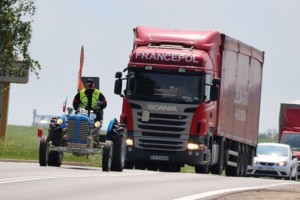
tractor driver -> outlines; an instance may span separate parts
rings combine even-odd
[[[79,91],[75,96],[73,100],[73,107],[75,111],[77,111],[79,107],[83,108],[87,110],[93,110],[93,111],[96,115],[96,117],[95,121],[102,121],[103,119],[103,109],[105,109],[107,105],[107,102],[105,97],[99,90],[95,88],[95,84],[93,79],[88,79],[85,84],[85,88]]]

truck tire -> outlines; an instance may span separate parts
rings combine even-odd
[[[47,166],[48,156],[48,147],[47,136],[43,136],[40,141],[39,148],[39,162],[40,166],[44,167]]]
[[[224,156],[225,148],[225,142],[224,138],[221,138],[218,142],[219,149],[218,152],[218,162],[214,165],[212,166],[211,171],[212,174],[221,175],[223,171],[224,167],[224,162],[225,154]]]
[[[250,163],[251,159],[250,148],[248,145],[245,145],[245,158],[244,162],[245,162],[244,168],[245,172],[245,177],[247,177],[248,167],[248,166],[251,162]]]
[[[151,161],[147,163],[147,170],[150,171],[157,171],[159,167],[159,166],[157,162],[153,162]]]
[[[125,165],[124,168],[127,169],[133,169],[134,167],[134,162],[132,161],[125,161]]]
[[[122,172],[124,168],[125,164],[126,154],[126,145],[127,131],[125,127],[119,125],[114,128],[118,130],[114,130],[119,134],[115,136],[113,140],[113,153],[111,170],[113,171],[117,171]]]
[[[229,156],[228,161],[230,161],[236,163],[237,165],[236,167],[228,165],[226,167],[226,176],[231,176],[235,177],[240,176],[241,166],[241,147],[240,143],[234,143],[236,144],[232,144],[233,151],[236,151],[238,156],[233,156]],[[231,157],[231,159],[229,158]]]
[[[247,146],[245,144],[241,144],[241,151],[240,166],[241,164],[240,168],[241,166],[240,171],[240,176],[242,177],[246,177],[247,171],[248,159],[247,154],[246,150],[247,152]]]
[[[112,162],[113,150],[113,142],[109,140],[107,140],[104,145],[103,149],[102,162],[102,170],[107,172],[110,171],[111,166]]]
[[[196,165],[195,168],[195,173],[202,174],[208,174],[210,172],[211,154],[211,150],[209,149],[207,154],[208,158],[207,159],[207,163],[203,165]]]
[[[139,161],[135,161],[135,169],[140,170],[145,170],[146,168],[146,162],[144,161],[137,160]]]

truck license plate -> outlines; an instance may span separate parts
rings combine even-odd
[[[169,159],[169,157],[167,156],[153,155],[151,155],[150,158],[150,160],[155,160],[164,161],[168,161]]]

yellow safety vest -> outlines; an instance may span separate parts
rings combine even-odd
[[[92,103],[91,108],[94,109],[100,109],[99,105],[98,104],[98,100],[100,93],[101,92],[97,89],[94,89],[94,92],[92,94]],[[88,101],[88,97],[85,93],[85,90],[87,89],[82,89],[80,92],[80,97],[81,107],[83,108],[87,108]]]

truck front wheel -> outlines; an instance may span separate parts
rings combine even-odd
[[[213,174],[221,175],[223,171],[224,167],[224,160],[225,154],[224,156],[225,146],[225,142],[224,142],[225,140],[223,138],[218,141],[218,160],[216,164],[212,166],[211,171],[212,175]]]
[[[211,155],[211,151],[209,148],[208,151],[206,155],[207,157],[207,163],[203,165],[196,165],[195,168],[195,172],[197,173],[204,174],[208,174],[210,171]]]

